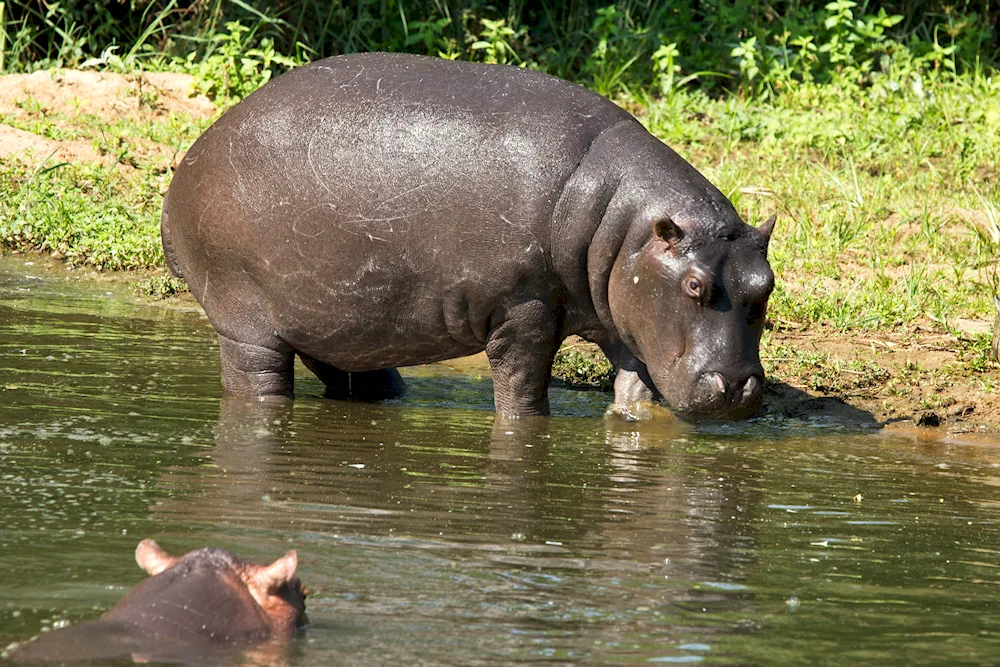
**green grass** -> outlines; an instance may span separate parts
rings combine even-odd
[[[944,326],[953,318],[992,318],[992,295],[1000,249],[996,223],[1000,209],[1000,79],[971,78],[924,83],[921,96],[911,88],[842,89],[835,86],[805,86],[766,102],[747,102],[734,98],[714,100],[698,95],[682,95],[650,104],[643,117],[648,127],[692,162],[732,200],[747,220],[760,220],[775,211],[780,217],[769,255],[779,281],[768,311],[777,328],[825,325],[840,329],[887,329],[918,319]]]
[[[47,111],[35,101],[27,97],[17,103],[23,113],[2,115],[1,123],[58,141],[75,140],[88,144],[101,162],[62,162],[54,155],[31,167],[15,160],[0,161],[0,191],[5,192],[0,204],[0,247],[57,253],[71,262],[109,270],[144,269],[161,266],[164,262],[159,236],[159,219],[163,198],[172,174],[168,165],[206,129],[209,121],[172,114],[162,118],[146,120],[128,117],[112,122],[93,114],[73,114]]]
[[[35,249],[59,254],[74,264],[87,264],[103,269],[117,270],[145,268],[161,265],[164,261],[158,231],[162,178],[145,174],[136,178],[101,165],[60,163],[34,170],[19,164],[5,163],[0,172],[0,187],[6,194],[0,210],[0,244],[15,250]]]
[[[568,345],[561,348],[557,353],[554,360],[552,372],[554,377],[573,387],[592,387],[607,391],[613,389],[615,375],[614,370],[610,363],[603,355],[593,349],[588,345],[579,350]]]

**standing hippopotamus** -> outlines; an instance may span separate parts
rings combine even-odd
[[[99,619],[51,631],[15,650],[10,657],[15,662],[65,662],[98,661],[131,656],[139,662],[201,656],[218,651],[260,647],[266,643],[273,649],[280,649],[306,621],[303,589],[295,573],[298,558],[293,550],[266,567],[247,562],[222,549],[202,548],[178,557],[169,556],[153,540],[145,539],[136,548],[136,561],[151,576],[130,590],[121,601]]]
[[[329,57],[280,76],[228,111],[195,142],[177,170],[163,205],[162,239],[169,268],[186,280],[219,334],[224,389],[256,396],[292,396],[294,354],[327,385],[329,395],[381,396],[401,388],[396,366],[429,363],[485,350],[491,364],[497,413],[514,416],[549,413],[547,394],[553,358],[563,338],[575,333],[599,345],[617,370],[614,404],[622,408],[659,395],[682,419],[747,418],[761,406],[764,379],[757,348],[774,279],[766,258],[773,218],[756,230],[745,223],[722,193],[624,110],[583,87],[531,70],[386,53]]]

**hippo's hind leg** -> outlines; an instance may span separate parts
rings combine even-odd
[[[294,384],[293,352],[290,348],[277,350],[257,345],[240,342],[219,334],[223,387],[228,392],[236,394],[264,397],[292,397]]]
[[[325,398],[365,400],[377,400],[396,397],[405,391],[405,383],[397,370],[393,368],[362,372],[347,372],[300,352],[299,356],[305,366],[321,380],[326,387]]]

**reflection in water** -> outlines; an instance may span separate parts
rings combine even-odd
[[[403,399],[370,404],[322,400],[320,383],[301,375],[297,401],[275,405],[220,398],[214,334],[198,313],[144,307],[101,288],[70,286],[8,258],[0,263],[0,580],[0,646],[67,622],[97,617],[143,576],[131,559],[136,540],[150,535],[175,552],[210,543],[262,562],[296,547],[313,625],[296,646],[291,664],[491,664],[535,662],[657,662],[886,664],[924,661],[989,663],[997,653],[1000,490],[994,449],[952,447],[835,427],[786,422],[692,428],[676,424],[607,422],[601,417],[607,395],[553,390],[554,417],[493,424],[490,381],[440,366],[406,370],[411,390]]]
[[[724,455],[704,469],[661,443],[684,436],[683,427],[665,425],[648,433],[598,419],[527,419],[493,426],[491,413],[390,407],[334,402],[259,403],[230,398],[222,400],[215,444],[202,465],[173,468],[161,479],[161,488],[200,489],[153,510],[187,526],[259,530],[294,535],[304,563],[341,554],[349,561],[331,571],[333,578],[311,580],[332,617],[350,629],[335,645],[323,647],[323,659],[403,659],[416,653],[427,659],[446,659],[438,640],[453,637],[447,651],[487,660],[563,657],[647,655],[651,648],[678,642],[677,630],[663,620],[681,608],[710,605],[750,613],[752,598],[741,583],[752,547],[746,513],[757,497],[753,460]],[[691,586],[692,580],[712,583],[702,591]],[[623,646],[622,631],[636,636]],[[688,623],[685,633],[701,632]],[[382,653],[367,653],[374,643]],[[396,638],[386,646],[381,637]]]

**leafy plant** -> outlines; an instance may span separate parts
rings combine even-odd
[[[615,375],[614,370],[610,363],[599,350],[583,350],[565,346],[557,352],[553,365],[553,376],[572,386],[596,388],[607,391],[613,388]]]
[[[407,35],[405,43],[408,48],[422,43],[425,55],[437,55],[449,59],[455,59],[460,53],[456,48],[455,40],[448,38],[448,28],[453,21],[449,16],[440,18],[424,20],[415,20],[406,25]]]
[[[590,55],[583,67],[583,73],[589,80],[589,86],[599,93],[609,97],[622,89],[625,83],[625,73],[640,58],[643,39],[649,30],[634,25],[629,16],[613,4],[596,10],[596,16],[591,31],[591,39],[596,43]]]
[[[526,27],[516,30],[507,24],[507,19],[493,19],[481,18],[482,29],[479,34],[479,38],[471,44],[470,49],[474,52],[482,53],[483,62],[497,64],[519,63],[523,62],[514,49],[513,43],[523,38],[527,32]]]
[[[277,53],[274,48],[273,40],[267,37],[260,39],[259,46],[253,47],[255,31],[237,21],[231,21],[226,24],[227,33],[213,36],[212,40],[217,49],[195,64],[193,55],[189,57],[188,63],[195,77],[195,84],[199,91],[220,102],[225,106],[238,102],[271,79],[277,65],[286,70],[298,64],[294,59]]]

